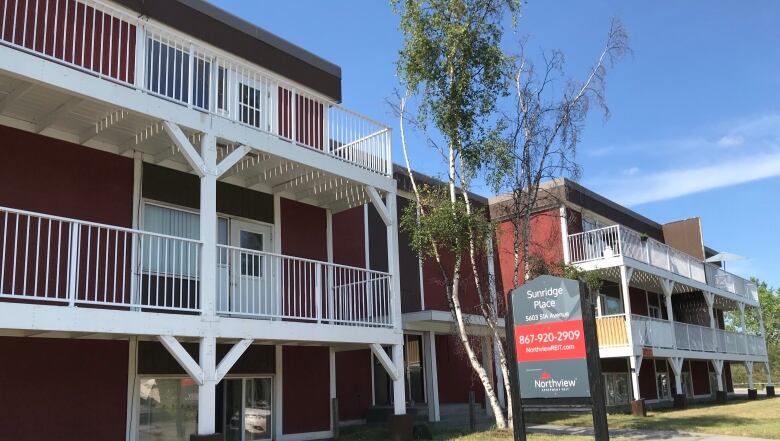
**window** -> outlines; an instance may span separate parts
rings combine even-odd
[[[658,399],[671,399],[671,392],[668,373],[666,372],[656,372],[656,379],[657,395]]]
[[[595,219],[591,217],[586,216],[582,216],[582,226],[583,232],[586,232],[606,227],[609,225],[602,223]]]
[[[620,299],[603,294],[599,294],[598,311],[600,316],[615,315],[623,313],[623,307],[622,303]]]
[[[261,90],[243,83],[239,83],[239,118],[240,122],[256,127],[261,127],[261,103],[262,95]]]
[[[661,312],[660,308],[656,306],[650,305],[648,308],[648,315],[653,318],[660,319],[661,317]]]
[[[188,102],[189,94],[189,53],[179,47],[175,47],[153,38],[147,38],[146,85],[149,91],[165,96],[178,101]]]
[[[604,379],[606,399],[606,405],[611,406],[624,405],[629,403],[629,387],[628,374],[622,373],[604,373]]]
[[[142,257],[144,271],[148,272],[153,270],[172,275],[178,275],[193,276],[198,273],[197,264],[198,251],[192,245],[171,239],[150,235],[143,236],[139,242],[139,252]],[[144,205],[143,228],[146,231],[174,237],[199,240],[199,215],[195,213],[148,203]],[[218,235],[217,240],[219,244],[227,244],[228,238],[228,223],[226,218],[218,218]]]
[[[181,378],[143,378],[139,383],[139,393],[140,397],[138,435],[139,441],[184,441],[189,440],[190,434],[197,432],[197,419],[198,385],[189,376]]]
[[[690,372],[682,372],[682,383],[685,395],[689,398],[694,398],[693,390],[692,379]]]

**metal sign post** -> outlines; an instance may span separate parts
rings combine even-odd
[[[609,441],[606,415],[605,400],[595,325],[595,306],[587,286],[579,281],[550,276],[541,276],[512,291],[510,299],[506,327],[507,338],[512,370],[513,425],[516,440],[525,441],[524,409],[530,407],[587,407],[591,409],[594,420],[595,439],[601,441]]]

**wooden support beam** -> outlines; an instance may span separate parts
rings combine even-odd
[[[370,199],[386,226],[392,225],[393,223],[386,205],[382,200],[379,194],[375,188],[371,186],[366,186],[366,190]]]
[[[2,113],[10,107],[14,102],[25,94],[29,91],[34,88],[35,84],[31,83],[23,82],[15,87],[15,88],[0,101],[0,113]]]
[[[228,353],[221,360],[216,368],[216,382],[221,381],[234,365],[245,351],[249,348],[253,341],[252,339],[242,339],[231,347]]]
[[[79,97],[75,97],[68,100],[49,113],[38,120],[36,124],[35,133],[40,133],[48,128],[59,119],[66,116],[81,103],[85,100]]]
[[[178,341],[175,337],[168,335],[159,335],[158,339],[168,351],[197,384],[202,385],[204,384],[204,376],[203,371],[199,365]]]
[[[221,160],[217,166],[217,176],[219,177],[226,173],[244,157],[248,153],[252,150],[247,145],[241,145],[236,147],[233,151]]]
[[[166,132],[179,150],[185,158],[194,171],[201,177],[206,175],[206,166],[201,156],[193,146],[178,126],[168,121],[162,121]]]
[[[371,350],[374,355],[386,371],[393,381],[399,380],[399,373],[396,371],[395,366],[391,358],[387,354],[381,345],[375,343],[370,345]]]

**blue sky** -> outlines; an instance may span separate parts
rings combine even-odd
[[[744,276],[756,275],[780,288],[780,275],[774,254],[780,249],[778,195],[780,191],[780,73],[780,1],[692,1],[626,2],[615,0],[566,1],[534,0],[524,4],[517,34],[507,36],[508,50],[520,37],[529,37],[528,50],[559,49],[565,51],[568,75],[582,77],[599,52],[612,17],[621,18],[630,34],[633,53],[610,71],[607,80],[607,97],[612,116],[607,122],[595,113],[587,122],[577,156],[584,172],[580,183],[661,223],[700,215],[707,245],[745,256],[746,260],[730,263],[726,268]],[[389,4],[382,0],[302,1],[267,1],[213,0],[217,5],[343,67],[343,102],[347,107],[398,127],[386,102],[397,85],[394,62],[402,40]],[[424,172],[438,174],[437,154],[418,144],[412,150],[413,165]],[[394,159],[401,161],[400,144],[395,129]]]

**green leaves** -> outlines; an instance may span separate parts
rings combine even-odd
[[[424,258],[430,258],[435,257],[436,251],[434,244],[438,246],[440,251],[445,250],[455,256],[460,256],[469,250],[470,240],[475,240],[475,247],[478,252],[484,252],[486,248],[486,238],[493,231],[493,227],[483,209],[474,209],[470,216],[467,212],[465,202],[459,199],[452,203],[446,188],[442,186],[429,186],[425,185],[420,188],[422,208],[415,203],[408,205],[402,214],[400,228],[410,235],[411,247]]]

